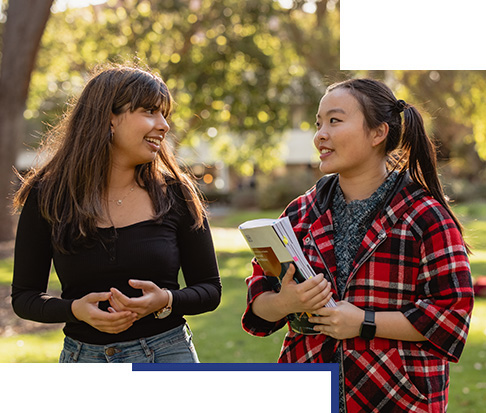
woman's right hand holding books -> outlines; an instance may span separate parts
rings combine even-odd
[[[285,317],[289,314],[306,312],[311,313],[323,307],[332,298],[331,286],[329,282],[325,279],[322,273],[301,283],[297,283],[292,279],[295,272],[295,268],[292,263],[281,281],[281,288],[279,293],[273,292],[265,292],[256,297],[252,304],[252,310],[254,314],[268,321],[275,322]]]

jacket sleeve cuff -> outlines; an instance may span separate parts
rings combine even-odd
[[[245,331],[252,335],[262,337],[270,335],[275,332],[282,328],[287,322],[286,318],[283,319],[276,322],[272,322],[265,320],[253,313],[251,306],[254,300],[261,293],[251,299],[251,301],[248,304],[245,312],[242,318],[242,326]]]
[[[441,309],[437,309],[434,305],[423,300],[419,300],[415,303],[411,303],[401,309],[401,311],[414,327],[419,332],[426,338],[432,352],[438,353],[436,355],[442,357],[452,362],[458,362],[460,356],[464,348],[470,319],[466,311],[453,311]]]

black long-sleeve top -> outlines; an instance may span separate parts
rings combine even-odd
[[[219,304],[221,296],[221,282],[208,222],[205,220],[203,229],[196,230],[190,229],[194,222],[186,206],[182,201],[165,216],[161,225],[149,220],[118,228],[99,228],[99,240],[94,241],[92,246],[78,248],[74,254],[63,254],[53,248],[51,241],[51,227],[39,212],[37,189],[32,189],[20,214],[15,247],[14,272],[12,287],[12,303],[15,313],[22,318],[49,323],[65,322],[64,333],[73,339],[92,344],[107,344],[147,337],[169,330],[185,322],[183,315],[192,315],[214,310]],[[84,322],[78,321],[72,313],[71,306],[73,301],[93,292],[107,292],[113,286],[129,297],[141,296],[141,290],[131,288],[128,283],[129,279],[151,280],[160,287],[170,289],[173,295],[172,313],[166,319],[157,319],[151,314],[137,321],[127,330],[117,334],[104,333]],[[52,261],[62,286],[61,298],[46,294],[50,270]],[[181,289],[177,279],[181,268],[186,287]],[[99,307],[106,310],[109,304],[103,301]]]

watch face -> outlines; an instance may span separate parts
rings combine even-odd
[[[376,329],[376,324],[372,323],[363,322],[361,326],[360,333],[360,337],[366,340],[370,340],[374,338],[375,337]]]
[[[157,313],[156,318],[161,319],[162,319],[170,315],[172,310],[170,307],[162,309],[160,312]]]

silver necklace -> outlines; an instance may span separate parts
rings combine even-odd
[[[122,206],[124,200],[134,191],[135,185],[133,185],[130,189],[128,193],[122,198],[121,199],[109,200],[111,202],[115,203],[115,205],[120,206]]]

